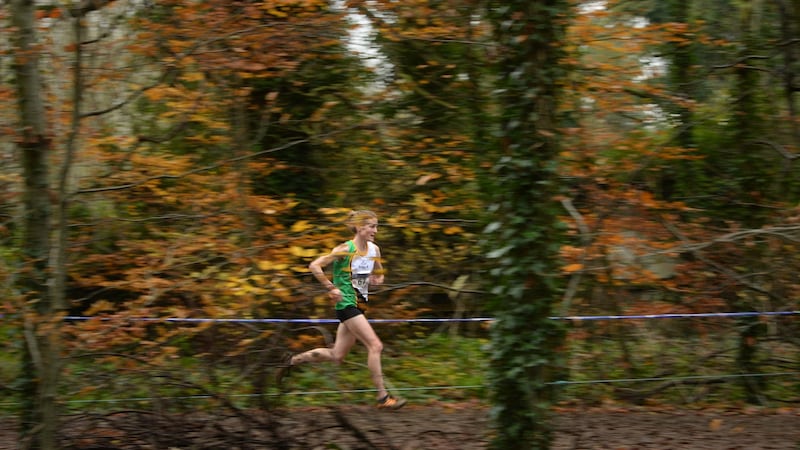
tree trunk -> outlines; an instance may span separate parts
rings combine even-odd
[[[782,44],[780,49],[783,59],[783,64],[781,68],[781,72],[783,79],[783,89],[789,117],[788,123],[791,129],[795,147],[800,147],[800,124],[797,98],[800,97],[800,45],[796,41],[800,35],[800,0],[776,0],[780,19],[781,40]]]
[[[561,293],[558,258],[559,242],[558,217],[562,210],[556,200],[559,178],[555,162],[558,156],[557,117],[558,96],[565,72],[562,61],[564,36],[571,2],[555,0],[514,0],[492,3],[489,12],[499,48],[497,92],[501,114],[492,170],[486,177],[488,200],[492,216],[486,229],[488,257],[493,261],[489,277],[491,295],[489,303],[497,319],[492,329],[492,351],[489,377],[496,433],[492,446],[499,449],[547,449],[552,438],[550,411],[556,395],[555,383],[564,372],[561,351],[564,335],[560,322],[549,319]]]
[[[50,228],[52,211],[49,184],[48,158],[50,151],[50,140],[47,136],[36,45],[35,5],[33,0],[13,0],[12,5],[12,21],[17,30],[15,34],[15,59],[13,64],[18,100],[20,133],[17,137],[24,173],[24,210],[22,248],[24,268],[20,281],[28,309],[25,315],[25,345],[22,364],[22,407],[21,420],[23,444],[27,448],[44,450],[57,448],[56,441],[57,422],[56,393],[58,372],[58,323],[53,320],[54,305],[49,288]]]

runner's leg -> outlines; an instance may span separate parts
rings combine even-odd
[[[317,348],[292,356],[290,365],[296,365],[306,363],[313,363],[330,361],[341,363],[356,341],[356,338],[344,324],[340,323],[337,329],[334,345],[332,348]]]
[[[385,387],[382,371],[381,356],[383,345],[364,315],[359,315],[345,321],[342,325],[346,326],[350,334],[356,339],[364,344],[368,351],[367,363],[373,382],[377,390],[377,399],[383,399],[388,393]]]

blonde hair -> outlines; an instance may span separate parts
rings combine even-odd
[[[354,233],[357,232],[357,227],[365,224],[368,220],[373,219],[377,219],[377,215],[373,212],[369,210],[354,210],[356,211],[351,211],[348,215],[346,222],[349,230]]]

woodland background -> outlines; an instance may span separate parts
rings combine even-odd
[[[281,395],[271,376],[283,353],[329,342],[330,326],[241,319],[331,318],[330,303],[306,269],[310,260],[350,237],[342,221],[351,208],[376,210],[388,283],[375,290],[370,319],[491,317],[535,304],[534,317],[732,312],[797,312],[800,232],[800,110],[800,0],[629,0],[550,2],[327,0],[220,1],[66,1],[0,1],[0,289],[2,293],[0,328],[0,409],[19,416],[33,447],[44,448],[59,439],[59,422],[129,407],[154,412],[222,408],[238,417],[246,409],[330,402],[325,396]],[[502,399],[491,393],[520,360],[557,368],[534,375],[569,404],[714,404],[797,405],[800,328],[795,315],[655,320],[562,321],[554,330],[521,321],[518,341],[490,337],[489,322],[376,324],[387,347],[386,377],[414,401]],[[502,71],[510,45],[497,37],[558,49],[560,71],[547,80],[560,94],[551,98],[534,87],[518,96],[507,87],[529,69]],[[294,375],[297,390],[346,391],[334,400],[361,401],[367,380],[356,372],[325,368]],[[540,146],[550,152],[542,159],[520,157],[512,133],[544,118],[542,114],[508,118],[509,97],[553,103],[553,122],[530,133],[532,155]],[[555,42],[542,24],[516,31],[515,14],[530,4],[559,19]],[[527,62],[546,77],[552,66]],[[514,251],[538,248],[525,259]],[[543,180],[525,172],[554,174]]]

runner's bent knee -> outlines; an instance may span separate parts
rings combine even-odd
[[[383,349],[383,345],[381,341],[377,338],[373,340],[365,343],[366,346],[368,351],[371,352],[377,353],[381,353]]]

